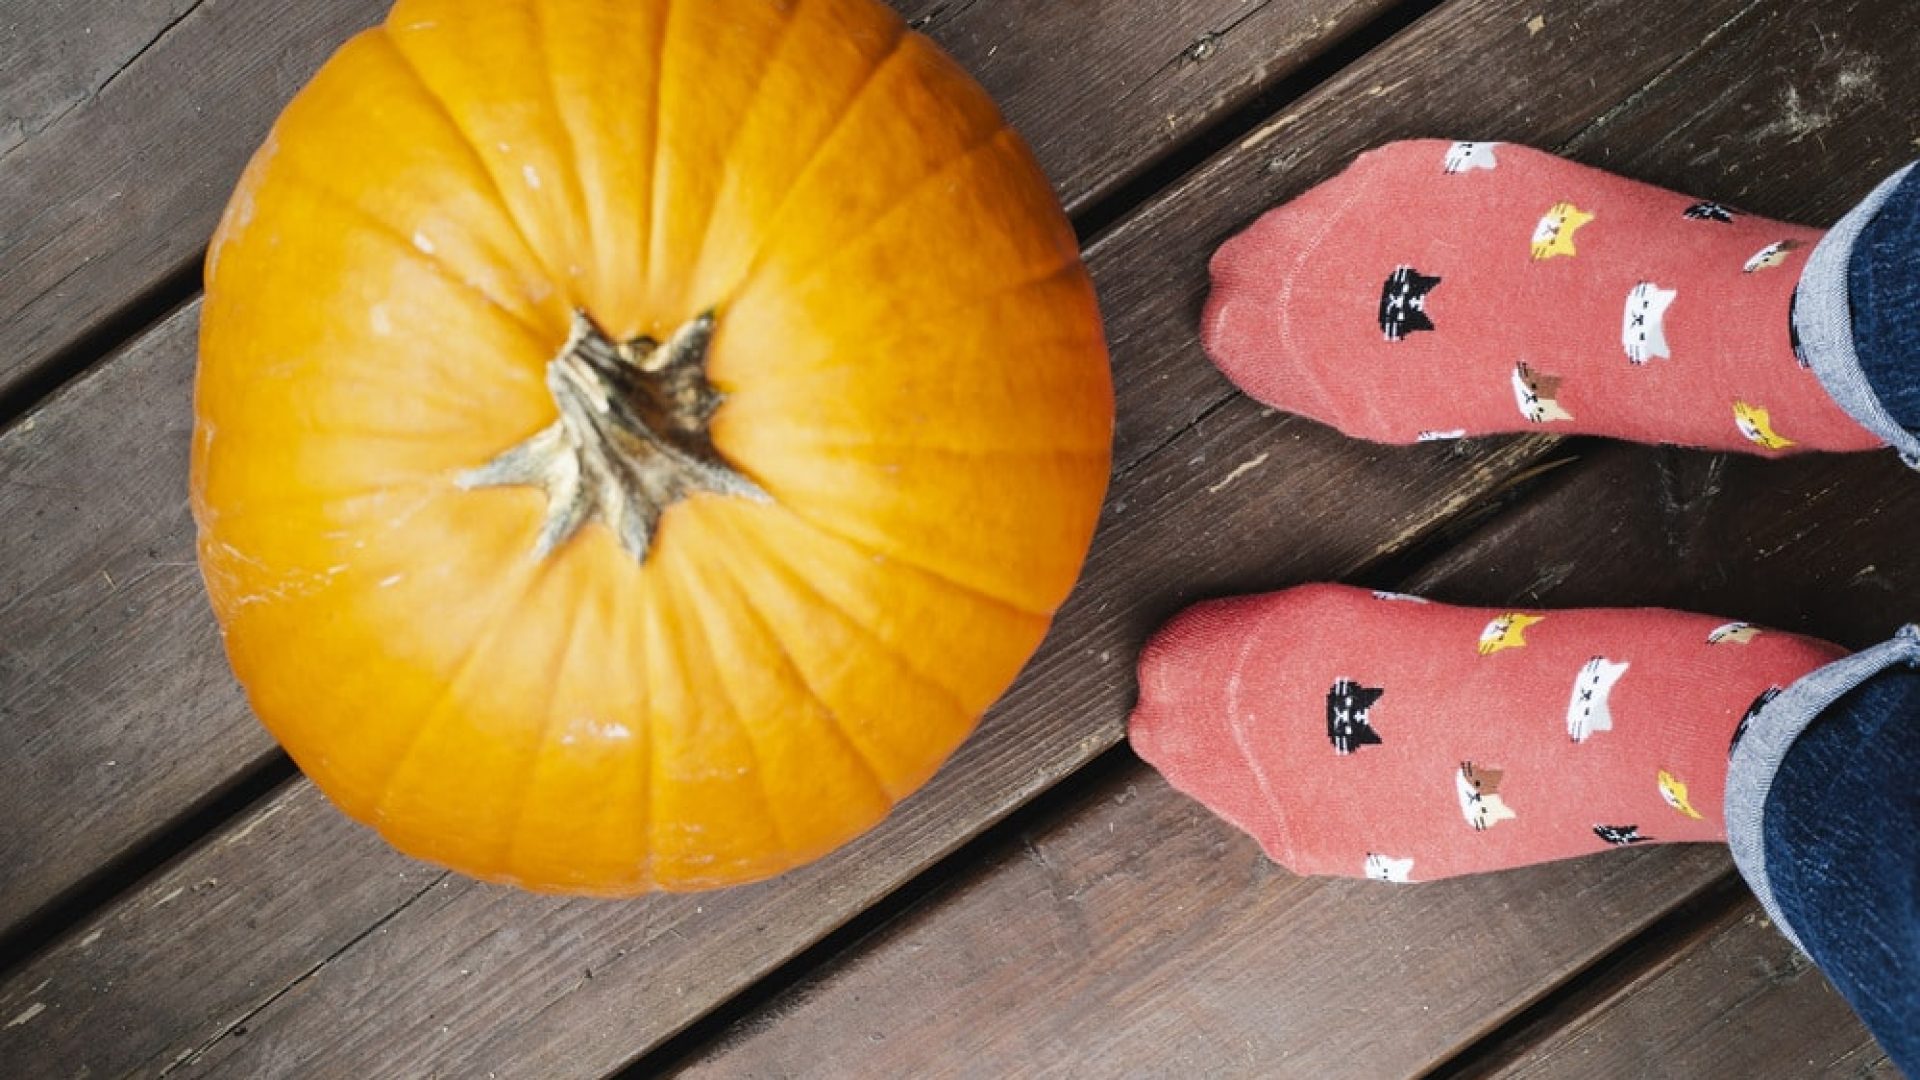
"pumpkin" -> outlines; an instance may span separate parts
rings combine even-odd
[[[385,22],[346,43],[285,110],[241,178],[208,253],[191,482],[201,565],[231,664],[263,723],[332,802],[406,852],[488,880],[598,896],[709,888],[764,878],[818,857],[874,825],[946,760],[1031,655],[1078,575],[1108,478],[1113,399],[1095,298],[1072,232],[1031,154],[965,72],[874,0],[400,0]]]

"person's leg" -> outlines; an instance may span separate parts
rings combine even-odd
[[[1850,1003],[1892,1059],[1909,1075],[1920,1076],[1920,630],[1909,626],[1891,642],[1824,667],[1800,680],[1756,713],[1735,751],[1727,784],[1726,815],[1728,837],[1737,865],[1781,930],[1811,957]]]
[[[1848,278],[1852,240],[1739,213],[1512,144],[1419,142],[1393,143],[1361,156],[1345,172],[1264,216],[1219,248],[1201,334],[1210,357],[1242,389],[1268,404],[1326,422],[1357,438],[1399,443],[1528,430],[1591,434],[1772,455],[1812,450],[1920,449],[1911,431],[1887,418],[1852,357]],[[1889,265],[1904,269],[1914,236],[1894,237],[1887,222],[1900,216],[1890,185],[1873,202]],[[1882,298],[1887,281],[1875,277],[1873,306],[1909,344],[1920,329],[1908,277],[1905,308]],[[1904,364],[1888,377],[1909,387],[1905,416],[1918,405]],[[1873,215],[1862,208],[1837,233]],[[1825,258],[1827,273],[1809,268],[1814,257]],[[1837,333],[1846,350],[1825,347]]]
[[[1810,255],[1795,296],[1793,321],[1800,354],[1850,416],[1901,452],[1909,463],[1920,467],[1920,327],[1920,172],[1909,166],[1882,183],[1831,230]]]

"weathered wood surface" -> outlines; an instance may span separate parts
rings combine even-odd
[[[1538,458],[1542,442],[1389,451],[1353,444],[1313,424],[1271,415],[1232,393],[1194,349],[1193,325],[1211,247],[1267,206],[1333,171],[1355,152],[1388,137],[1456,131],[1497,132],[1553,146],[1573,138],[1690,54],[1736,12],[1732,4],[1606,17],[1529,29],[1536,6],[1517,3],[1450,4],[1189,178],[1096,244],[1091,254],[1108,308],[1121,390],[1120,474],[1087,579],[1042,655],[951,768],[877,833],[820,866],[768,885],[705,898],[663,898],[618,905],[541,900],[455,881],[397,904],[390,897],[340,896],[328,882],[396,877],[408,865],[331,813],[282,813],[273,820],[302,831],[300,864],[265,862],[228,838],[261,823],[264,811],[249,815],[7,981],[0,1004],[24,995],[45,1006],[31,1025],[5,1032],[25,1054],[111,1020],[121,1039],[88,1047],[105,1071],[167,1061],[206,1045],[197,1067],[271,1072],[321,1060],[347,1071],[457,1070],[503,1061],[562,1073],[608,1068],[654,1046],[1114,743],[1131,696],[1131,658],[1146,632],[1197,596],[1352,573],[1419,540]],[[291,891],[311,897],[299,926],[195,918],[176,903],[219,894],[234,912]],[[186,987],[170,976],[166,957],[186,946],[232,961]],[[448,1006],[482,970],[489,1004]],[[1460,66],[1465,50],[1492,50],[1503,63]],[[206,880],[220,885],[158,905],[174,889]],[[285,937],[312,948],[259,948],[260,939]],[[172,366],[184,379],[184,357],[143,361]]]
[[[1068,1062],[1094,1073],[1345,1076],[1409,1075],[1440,1065],[1499,1023],[1729,874],[1725,849],[1701,844],[1620,852],[1478,878],[1410,887],[1296,878],[1265,863],[1252,843],[1169,788],[1145,765],[1131,764],[1057,820],[1036,826],[804,983],[747,1017],[685,1069],[689,1076],[1014,1073],[1033,1063]],[[1885,638],[1920,597],[1920,558],[1899,524],[1920,519],[1920,484],[1890,455],[1769,462],[1585,442],[1580,464],[1556,472],[1548,490],[1486,526],[1409,579],[1375,582],[1462,604],[1554,606],[1648,604],[1722,613],[1861,645]],[[1692,1039],[1691,1070],[1639,1068],[1629,1024],[1601,1013],[1618,1067],[1576,1068],[1572,1049],[1548,1054],[1572,1076],[1807,1076],[1798,1057],[1749,1054],[1730,1043],[1742,1027],[1674,1022],[1668,1042]],[[1868,1037],[1848,1012],[1821,1006],[1822,1044],[1846,1054]],[[1738,989],[1712,1002],[1666,1005],[1693,1020],[1738,1008]],[[1683,979],[1639,989],[1644,1014],[1662,1009],[1661,988],[1688,989]],[[1751,1066],[1732,1070],[1704,1067],[1721,1057]],[[1802,1025],[1777,1021],[1791,1039]]]
[[[156,833],[274,753],[227,674],[193,561],[185,489],[197,302],[177,311],[0,440],[0,618],[0,818],[18,823],[9,845],[36,873],[0,878],[0,932]],[[1280,6],[1292,21],[1280,27],[1271,11],[1244,23],[1299,46],[1285,57],[1264,56],[1237,36],[1201,61],[1167,64],[1165,50],[1240,10],[1237,0],[1203,0],[1149,21],[1136,4],[1127,15],[1086,29],[1051,7],[1029,16],[1010,0],[965,5],[905,4],[901,10],[956,47],[1052,162],[1065,199],[1084,205],[1165,151],[1209,110],[1217,110],[1294,69],[1358,20],[1384,6],[1382,0],[1327,0]],[[255,108],[263,125],[295,84],[265,83],[252,68],[214,65],[197,79],[179,81],[144,57],[124,75],[150,98],[115,107],[166,131],[166,146],[208,140],[204,154],[180,175],[163,173],[148,186],[188,201],[147,223],[170,244],[198,244],[251,144],[228,148],[195,125],[195,140],[177,137],[186,121],[166,111],[199,100],[204,80],[240,99],[221,114],[237,125]],[[339,25],[310,12],[272,24],[269,4],[235,5],[208,0],[148,52],[265,48],[251,37],[274,33],[293,70],[307,72],[345,34],[372,17],[369,4],[343,4],[326,19],[370,9]],[[34,147],[22,147],[23,164],[0,156],[0,309],[11,291],[8,199],[38,199],[46,222],[81,213],[91,195],[32,172]],[[107,220],[60,232],[59,258],[103,265],[126,255],[128,221]],[[138,140],[123,146],[113,122],[82,106],[55,128],[86,127],[73,153],[135,155],[115,167],[146,167]],[[1120,139],[1119,128],[1141,122],[1107,100],[1129,91],[1184,116],[1180,123]],[[89,315],[77,293],[60,310],[67,327]],[[0,316],[0,391],[4,385],[10,321]],[[1097,164],[1081,158],[1088,137],[1110,142]],[[78,21],[83,13],[60,7],[47,14]]]
[[[1901,1074],[1862,1027],[1832,985],[1770,925],[1756,903],[1748,902],[1708,926],[1668,961],[1602,999],[1493,1075],[1512,1078],[1584,1080],[1594,1077],[1635,1077],[1650,1080],[1695,1080],[1706,1077],[1770,1077],[1899,1080]]]
[[[340,41],[381,19],[392,0],[281,3],[258,0],[147,0],[105,8],[92,0],[21,1],[0,16],[0,397],[160,286],[192,271],[242,165],[281,108]],[[1272,85],[1391,5],[1395,0],[1304,0],[1250,5],[1244,0],[1185,0],[1177,4],[1036,5],[1007,0],[895,0],[903,15],[942,43],[993,92],[1012,121],[1028,136],[1072,209],[1112,192],[1212,119]]]
[[[240,818],[0,983],[0,1061],[37,1071],[277,1073],[599,1072],[635,1057],[727,999],[1111,744],[1131,694],[1132,651],[1159,620],[1194,597],[1353,573],[1421,541],[1490,497],[1546,448],[1540,443],[1377,452],[1234,399],[1191,344],[1206,251],[1263,206],[1304,188],[1360,148],[1399,134],[1502,136],[1571,147],[1580,158],[1775,213],[1819,221],[1872,181],[1868,169],[1902,156],[1911,104],[1887,73],[1909,67],[1896,14],[1868,5],[1695,5],[1684,11],[1456,2],[1269,124],[1107,235],[1092,253],[1110,318],[1123,399],[1119,478],[1089,578],[1041,657],[952,768],[877,833],[820,866],[753,890],[616,905],[542,900],[450,879],[394,855],[298,783]],[[1915,520],[1895,466],[1861,460],[1722,467],[1696,456],[1612,449],[1556,476],[1561,531],[1631,517],[1569,558],[1532,562],[1513,515],[1433,573],[1458,599],[1497,602],[1531,594],[1587,603],[1662,602],[1730,611],[1863,644],[1900,619],[1915,582],[1890,522]],[[1636,927],[1725,865],[1699,852],[1644,852],[1504,876],[1450,909],[1480,916],[1512,898],[1488,947],[1520,968],[1512,996],[1444,1014],[1406,1012],[1408,1033],[1457,1045],[1607,947],[1601,940],[1529,938],[1570,900]],[[1291,911],[1353,914],[1254,862],[1250,845],[1178,815],[1194,809],[1142,777],[1132,833],[1169,847],[1200,844],[1164,889],[1176,905],[1187,877],[1239,907],[1241,938],[1185,939],[1197,955],[1126,959],[1147,983],[1183,963],[1192,977],[1168,985],[1185,999],[1214,993],[1203,966],[1216,957],[1256,994],[1275,973],[1232,955]],[[148,351],[140,371],[102,370],[117,420],[159,439],[183,416],[187,355],[175,345]],[[1094,871],[1118,859],[1099,790],[1061,823],[1089,852],[1055,872],[1083,879],[1112,913],[1140,900]],[[102,640],[163,621],[182,602],[164,579],[139,581],[143,617],[75,593]],[[1692,552],[1662,576],[1589,573],[1624,529]],[[59,491],[19,504],[14,462],[85,452],[79,435],[23,450],[20,424],[0,444],[0,501],[70,517]],[[136,545],[106,541],[138,520],[104,513],[82,531],[33,535],[94,545],[102,566],[141,569]],[[103,708],[88,717],[144,753],[143,770],[176,768],[171,727],[111,729],[119,715]],[[116,810],[138,830],[202,797],[205,787],[163,784],[164,797]],[[1207,1027],[1180,1061],[1239,1066],[1223,1028]],[[1358,961],[1417,978],[1427,969],[1390,951],[1412,939],[1387,935]],[[123,664],[183,655],[142,632],[115,644]],[[991,1029],[1029,1024],[1044,998],[1029,995],[978,1021]],[[158,719],[232,691],[188,686],[152,709]],[[1378,927],[1421,926],[1414,900],[1380,900]],[[1120,988],[1130,1015],[1180,1037],[1138,989]],[[58,590],[91,575],[84,558],[37,569]],[[820,980],[825,993],[877,955],[863,948]],[[1089,1007],[1073,1013],[1083,1040],[1112,1034]],[[907,1039],[926,1014],[857,1036]],[[969,909],[962,932],[1007,916],[1006,906]],[[251,724],[213,708],[214,742]],[[26,817],[46,821],[68,806],[55,791]],[[1318,952],[1305,961],[1336,987],[1343,976]],[[191,312],[153,334],[191,339]],[[59,658],[48,670],[72,678],[92,659]],[[217,766],[231,776],[261,759],[251,750]],[[847,1041],[812,1061],[856,1061]],[[992,869],[956,887],[991,893]],[[1723,570],[1721,556],[1743,550],[1756,558]],[[1231,870],[1268,881],[1235,891]],[[921,911],[883,935],[913,934]],[[1112,936],[1126,927],[1084,923],[1087,933]],[[864,998],[849,1019],[877,1016]],[[1009,850],[989,867],[1027,859]]]

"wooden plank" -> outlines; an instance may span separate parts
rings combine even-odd
[[[622,905],[551,901],[453,882],[449,902],[403,910],[331,902],[325,882],[383,865],[377,843],[341,821],[318,814],[307,826],[333,837],[300,885],[257,879],[253,889],[309,888],[342,926],[386,931],[338,954],[295,963],[253,955],[244,940],[271,927],[194,928],[193,947],[235,957],[233,968],[189,988],[124,980],[109,995],[48,1001],[48,1009],[112,1018],[123,1039],[87,1047],[103,1071],[165,1060],[207,1042],[203,1063],[270,1071],[325,1055],[332,1066],[404,1073],[513,1060],[536,1072],[598,1071],[657,1044],[1114,743],[1131,694],[1131,657],[1151,628],[1196,596],[1350,573],[1416,541],[1539,457],[1540,441],[1390,451],[1349,442],[1312,423],[1275,417],[1229,392],[1194,348],[1192,323],[1207,254],[1226,233],[1378,139],[1444,128],[1446,111],[1425,88],[1444,84],[1460,94],[1474,130],[1501,130],[1549,144],[1567,139],[1682,57],[1725,21],[1733,6],[1692,5],[1650,18],[1599,18],[1580,49],[1540,41],[1525,26],[1533,7],[1517,2],[1448,5],[1276,122],[1280,126],[1231,150],[1095,245],[1089,254],[1107,301],[1125,417],[1118,478],[1086,580],[1020,684],[945,772],[880,830],[818,866],[766,885],[700,898],[658,898]],[[75,983],[90,961],[72,948],[87,926],[8,984]],[[128,925],[121,950],[183,948],[168,907]],[[490,998],[514,1007],[453,1009],[460,960],[485,960]],[[1511,50],[1507,64],[1461,67],[1454,58],[1468,46]],[[215,846],[184,859],[165,879],[212,872]],[[418,982],[369,976],[416,964]],[[542,949],[493,951],[538,936]],[[242,1016],[247,1036],[222,1035]]]
[[[685,1068],[687,1076],[787,1074],[810,1062],[819,1074],[903,1075],[1008,1074],[1035,1062],[1068,1062],[1093,1074],[1408,1076],[1435,1066],[1731,872],[1723,849],[1703,844],[1644,849],[1411,888],[1294,877],[1262,860],[1252,842],[1173,791],[1145,765],[1131,764],[1054,820],[1040,823],[799,986],[744,1019]],[[1920,516],[1920,486],[1890,454],[1766,462],[1603,444],[1538,498],[1487,526],[1410,580],[1378,583],[1472,605],[1654,604],[1723,612],[1861,645],[1887,636],[1920,596],[1920,558],[1900,525]],[[1633,1068],[1617,1047],[1618,1067],[1593,1067],[1556,1049],[1553,1060],[1576,1076],[1789,1076],[1804,1072]],[[1694,1040],[1691,1062],[1744,1057],[1727,1026],[1675,1023],[1672,1041]],[[1781,1014],[1786,1038],[1814,1038],[1812,1027]],[[1635,1028],[1606,1021],[1623,1046]],[[1856,1047],[1841,1028],[1835,1053]]]
[[[1774,929],[1757,904],[1748,900],[1674,956],[1602,1000],[1494,1075],[1515,1078],[1577,1078],[1623,1076],[1654,1078],[1739,1077],[1751,1080],[1799,1080],[1810,1077],[1898,1080],[1901,1075],[1825,977]]]
[[[1705,882],[1723,872],[1724,853],[1703,845],[1628,852],[1523,871],[1402,888],[1292,876],[1266,860],[1254,843],[1135,763],[1088,793],[1075,811],[1020,835],[955,884],[742,1022],[674,1074],[683,1077],[1096,1075],[1359,1078],[1415,1075],[1516,1001],[1574,972],[1614,935],[1643,929],[1677,883]]]
[[[116,5],[111,18],[101,18],[97,5],[89,0],[40,0],[30,6],[14,4],[0,22],[0,55],[9,59],[0,69],[0,157],[86,103],[134,59],[196,5],[199,0],[134,0]]]
[[[143,842],[225,783],[270,758],[273,747],[247,713],[225,669],[192,562],[192,531],[184,499],[197,303],[175,313],[102,370],[0,440],[0,550],[24,554],[0,567],[0,686],[21,685],[0,704],[8,754],[0,757],[0,812],[21,823],[14,848],[35,873],[0,881],[0,931],[14,924],[101,865]],[[1251,59],[1219,65],[1205,79],[1176,65],[1161,72],[1153,48],[1137,47],[1129,60],[1118,55],[1121,40],[1143,47],[1140,10],[1087,32],[1090,68],[1063,94],[1059,67],[1041,61],[1060,50],[1067,26],[1052,8],[1039,17],[1014,19],[1002,0],[958,8],[906,7],[933,32],[963,35],[955,44],[1013,115],[1025,115],[1038,145],[1065,156],[1092,132],[1105,134],[1109,157],[1097,168],[1060,156],[1067,199],[1084,202],[1163,150],[1193,123],[1133,140],[1119,137],[1127,116],[1095,94],[1134,85],[1146,101],[1195,113],[1227,107],[1252,86]],[[1289,8],[1287,32],[1303,49],[1259,75],[1275,79],[1383,4],[1385,0],[1317,0]],[[241,10],[210,0],[151,49],[234,47],[234,34],[268,32],[251,22],[267,4]],[[1186,3],[1159,31],[1215,25],[1235,3]],[[0,157],[0,297],[6,296],[7,191],[14,191],[11,160]],[[317,53],[338,27],[295,22]],[[84,145],[97,154],[118,145],[94,130]],[[42,200],[73,187],[52,184],[30,188]],[[242,77],[215,64],[207,78]],[[87,243],[87,233],[69,231],[61,242]],[[61,129],[94,115],[82,110]],[[1132,164],[1113,156],[1124,145]]]
[[[143,0],[133,11],[105,14],[95,2],[17,5],[16,29],[30,55],[57,54],[78,73],[57,82],[17,77],[0,83],[0,126],[21,116],[12,147],[0,127],[0,398],[122,310],[197,262],[232,184],[280,108],[342,40],[381,19],[391,0],[336,0],[323,4],[236,0]],[[945,46],[984,83],[1031,142],[1071,208],[1083,207],[1128,180],[1215,117],[1273,85],[1397,0],[1304,0],[1248,6],[1245,0],[1192,0],[1160,5],[1111,5],[1096,18],[1071,5],[1030,5],[1008,0],[896,0],[895,7]],[[154,29],[159,35],[131,53],[126,46]]]

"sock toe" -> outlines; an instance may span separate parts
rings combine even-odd
[[[1240,748],[1229,704],[1249,635],[1264,625],[1257,597],[1208,601],[1190,607],[1164,626],[1147,645],[1139,664],[1139,700],[1129,720],[1129,740],[1136,753],[1177,788],[1255,838],[1275,861],[1286,861],[1281,823]]]

